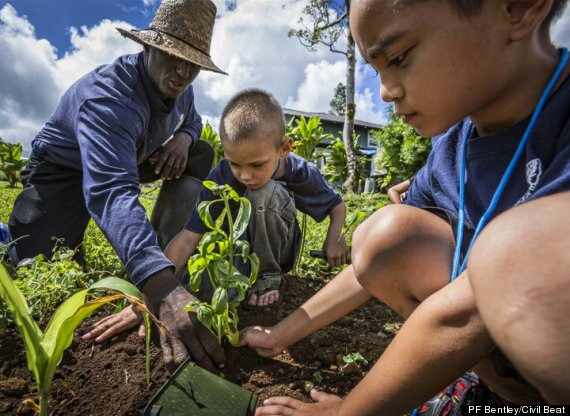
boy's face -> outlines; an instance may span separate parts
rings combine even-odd
[[[351,26],[355,40],[364,58],[377,69],[381,77],[381,96],[384,101],[394,103],[395,114],[403,117],[403,121],[413,126],[421,134],[428,137],[439,134],[468,115],[475,123],[495,127],[505,109],[504,103],[499,102],[502,92],[515,82],[507,76],[513,68],[513,59],[509,59],[504,47],[506,29],[500,13],[495,13],[500,7],[501,0],[487,0],[480,14],[468,18],[459,17],[456,10],[451,8],[447,1],[419,0],[408,6],[394,8],[395,0],[353,0],[351,8]]]
[[[285,156],[291,151],[292,145],[291,139],[285,139],[277,148],[274,139],[263,136],[249,138],[232,143],[222,142],[225,156],[228,161],[233,174],[235,178],[249,189],[258,189],[265,185],[272,177],[278,166],[280,158]]]

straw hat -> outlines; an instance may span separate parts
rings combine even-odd
[[[216,7],[211,0],[164,0],[160,6],[149,27],[141,30],[134,29],[129,31],[120,28],[116,29],[124,36],[144,45],[154,47],[177,57],[191,62],[207,70],[228,75],[215,65],[209,55],[212,34],[216,12]]]

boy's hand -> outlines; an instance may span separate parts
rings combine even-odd
[[[125,308],[118,313],[109,315],[95,323],[86,334],[82,335],[82,340],[87,341],[93,340],[97,343],[102,343],[112,338],[122,332],[132,328],[137,325],[140,325],[138,331],[138,336],[144,338],[146,334],[145,327],[142,323],[142,315],[132,305]]]
[[[350,250],[342,234],[338,240],[326,238],[324,248],[327,258],[327,263],[332,267],[336,267],[340,266],[349,262],[351,257]]]
[[[302,415],[306,416],[313,415],[318,416],[335,415],[339,414],[343,401],[340,397],[313,389],[310,394],[315,403],[305,403],[289,397],[274,397],[264,400],[263,406],[256,408],[255,416],[272,415],[285,415],[289,416],[298,415]]]
[[[284,351],[286,347],[285,345],[278,345],[272,334],[271,328],[257,326],[253,327],[248,327],[240,331],[240,340],[237,346],[248,346],[257,352],[260,356],[268,358],[276,355]]]

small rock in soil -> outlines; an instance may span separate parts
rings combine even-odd
[[[0,381],[0,392],[8,396],[19,396],[23,395],[26,391],[26,384],[25,380],[18,378],[13,377],[5,380]]]

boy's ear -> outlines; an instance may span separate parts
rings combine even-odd
[[[290,137],[285,137],[280,146],[280,157],[282,157],[286,156],[292,151],[293,145],[293,139],[289,138]]]
[[[554,0],[504,0],[504,11],[508,19],[510,26],[510,41],[519,41],[531,35],[533,31],[539,28],[551,9]]]

